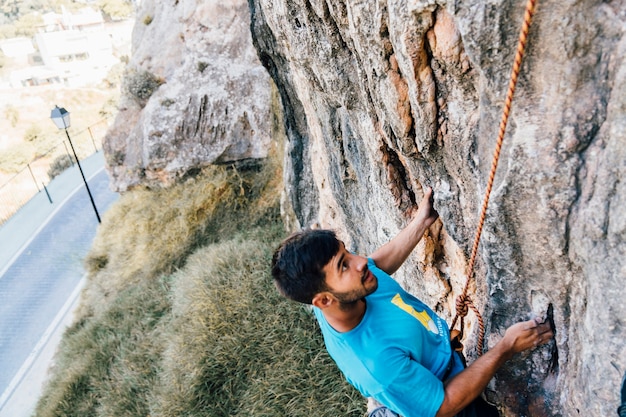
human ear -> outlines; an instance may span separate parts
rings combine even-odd
[[[331,305],[333,301],[333,297],[327,292],[320,292],[322,293],[318,293],[313,297],[312,301],[312,305],[313,305],[321,309],[327,308]]]

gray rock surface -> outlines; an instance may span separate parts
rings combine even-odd
[[[412,292],[431,304],[444,318],[454,316],[454,300],[461,290],[488,173],[524,9],[524,2],[505,0],[484,1],[386,0],[358,1],[322,0],[250,0],[253,38],[261,60],[276,83],[282,99],[287,137],[285,168],[286,191],[285,210],[295,214],[291,227],[305,227],[315,223],[336,229],[353,250],[366,253],[388,240],[407,222],[407,210],[420,200],[424,186],[433,186],[440,217],[397,278]],[[620,379],[626,369],[626,255],[626,36],[626,1],[539,1],[525,57],[485,225],[472,294],[487,323],[487,347],[498,340],[507,326],[533,315],[552,315],[556,329],[555,342],[514,359],[497,375],[487,392],[505,416],[614,416]],[[465,343],[470,360],[475,357],[475,323],[471,314]]]
[[[249,27],[250,19],[247,3],[243,0],[225,2],[185,0],[165,1],[141,1],[134,30],[132,58],[127,67],[119,114],[104,141],[108,170],[112,178],[112,186],[120,192],[137,185],[154,186],[168,185],[206,165],[267,157],[270,141],[270,123],[271,79],[260,63],[252,43]]]

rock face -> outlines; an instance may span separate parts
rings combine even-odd
[[[464,275],[483,196],[525,4],[509,0],[459,0],[450,2],[430,0],[249,0],[253,37],[261,61],[277,84],[283,102],[286,131],[286,209],[296,214],[291,227],[304,227],[316,223],[336,229],[353,251],[367,253],[391,238],[407,221],[407,210],[420,200],[424,186],[433,186],[440,218],[396,278],[445,317],[454,316],[454,300],[465,283]],[[510,361],[489,386],[488,396],[506,416],[615,416],[619,384],[626,367],[626,100],[626,1],[567,0],[559,2],[540,2],[530,34],[481,243],[472,294],[487,323],[487,348],[498,340],[507,326],[533,315],[552,316],[556,330],[555,342]],[[471,312],[465,343],[470,360],[475,357],[475,327]]]
[[[104,142],[108,170],[112,178],[112,186],[120,192],[139,184],[150,186],[166,185],[209,164],[267,157],[270,141],[270,120],[271,79],[259,61],[252,43],[249,27],[250,19],[247,3],[243,0],[225,2],[184,0],[168,1],[142,1],[133,34],[133,56],[128,65],[119,113]]]

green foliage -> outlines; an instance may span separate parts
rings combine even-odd
[[[170,98],[165,98],[167,99],[162,100],[160,104],[165,107],[169,107],[177,102],[175,100]]]
[[[46,132],[37,123],[33,123],[27,128],[23,138],[26,143],[30,143],[34,148],[34,157],[37,158],[44,156],[54,147],[59,144],[58,139],[55,135],[46,134]]]
[[[19,110],[14,106],[9,104],[5,106],[5,110],[4,115],[5,119],[8,120],[12,127],[16,127],[16,126],[19,121],[20,117]]]
[[[63,172],[68,168],[74,163],[76,162],[74,157],[71,157],[66,154],[62,154],[55,158],[51,164],[47,172],[50,181]]]
[[[63,5],[69,9],[75,9],[74,2],[70,0],[3,0],[0,4],[0,13],[12,22],[28,14],[36,12],[39,13],[44,13],[50,11],[60,11],[61,5]]]
[[[3,24],[1,25],[0,26],[0,39],[7,39],[11,38],[16,37],[16,32],[15,28],[13,24]],[[6,56],[4,59],[6,60]]]
[[[41,11],[36,9],[32,10],[23,8],[18,8],[16,9],[10,9],[9,13],[16,13],[13,15],[9,16],[5,14],[5,22],[0,25],[0,38],[27,37],[32,37],[37,31],[36,26],[43,24],[43,19],[41,15]]]
[[[30,144],[19,144],[2,151],[2,158],[0,158],[0,171],[7,173],[16,173],[26,168],[26,166],[32,159],[34,155],[34,147]]]
[[[145,106],[147,101],[160,85],[164,83],[164,80],[147,71],[128,71],[124,80],[124,88],[129,94],[135,98],[140,105]]]
[[[43,133],[39,125],[35,124],[31,124],[24,134],[24,140],[27,142],[33,142],[38,139],[42,137]]]
[[[89,6],[88,2],[79,2],[71,0],[24,0],[14,1],[5,0],[0,3],[0,38],[10,38],[18,36],[32,36],[36,31],[35,26],[43,22],[41,14],[49,12],[61,13],[63,7],[70,12],[75,12],[80,9]],[[134,11],[133,6],[131,1],[121,0],[98,0],[95,6],[101,10],[105,17],[114,20],[126,19],[132,17]]]
[[[150,15],[146,15],[143,20],[144,25],[148,26],[149,25],[152,23],[153,19],[154,18]]]
[[[121,20],[129,18],[134,14],[133,6],[131,2],[124,0],[98,0],[97,4],[100,9],[105,15],[107,17],[112,20]]]
[[[43,24],[43,19],[40,13],[36,12],[33,12],[22,16],[14,23],[15,31],[15,36],[32,37],[37,31],[36,26]]]
[[[208,67],[208,63],[200,61],[197,64],[198,71],[201,73],[203,73],[206,68]]]
[[[103,103],[102,106],[98,112],[99,116],[103,118],[110,118],[117,114],[118,110],[118,98],[112,97]]]

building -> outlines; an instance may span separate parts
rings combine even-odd
[[[0,49],[5,56],[12,59],[18,65],[29,65],[29,56],[36,52],[31,39],[23,37],[19,37],[17,38],[11,38],[0,41]]]
[[[4,54],[12,60],[12,69],[9,82],[11,86],[16,87],[60,83],[76,87],[97,83],[106,77],[110,68],[120,61],[114,55],[112,37],[106,30],[104,19],[99,11],[87,7],[76,13],[47,13],[42,15],[43,21],[34,37],[35,49],[32,42],[26,38],[17,38],[5,41],[0,46]]]
[[[103,65],[110,66],[111,62],[114,58],[112,52],[112,45],[111,40],[107,33],[103,31],[90,31],[86,32],[75,29],[51,32],[39,33],[35,34],[35,41],[40,53],[43,64],[52,68],[63,69],[69,69],[68,63],[81,62],[89,62],[91,66],[99,67]]]

